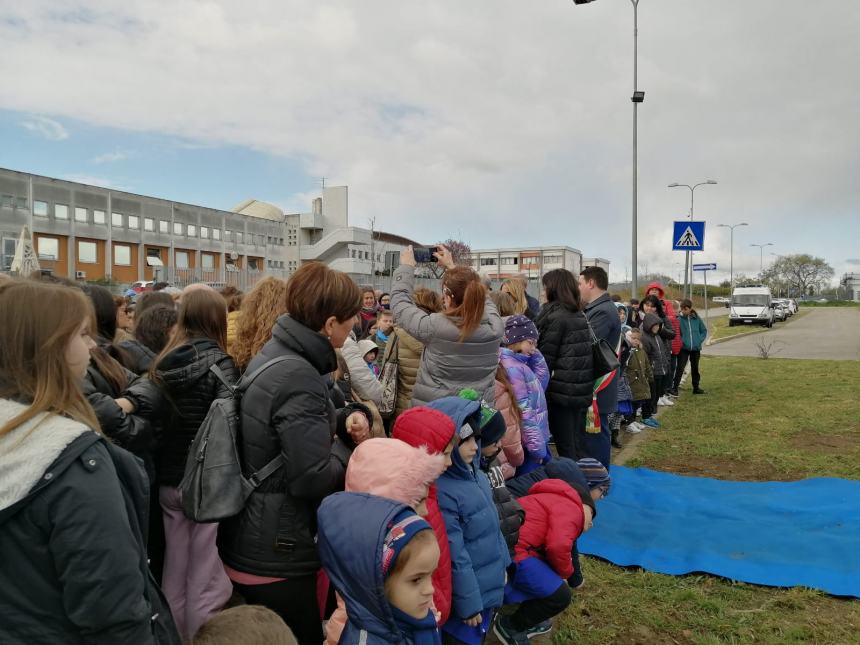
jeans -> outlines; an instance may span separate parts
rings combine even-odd
[[[688,359],[691,366],[691,370],[692,386],[694,390],[699,390],[700,380],[699,365],[701,353],[699,350],[692,350],[682,349],[679,358],[676,370],[674,376],[674,386],[677,390],[684,372]]]
[[[278,614],[292,631],[300,645],[319,645],[324,641],[317,594],[317,576],[311,575],[260,585],[245,585],[234,583],[235,588],[244,598],[248,604],[263,605]]]
[[[186,518],[182,510],[179,490],[172,487],[162,486],[158,492],[163,513],[166,544],[162,585],[177,627],[184,643],[190,643],[197,630],[211,617],[223,608],[232,594],[232,586],[219,557],[216,545],[217,523],[197,523]]]

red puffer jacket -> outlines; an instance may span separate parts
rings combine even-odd
[[[396,419],[391,436],[415,447],[426,447],[430,453],[442,453],[451,442],[455,429],[451,418],[439,411],[424,407],[416,407],[405,411]],[[452,595],[452,570],[450,549],[445,524],[438,504],[436,484],[430,487],[426,504],[428,513],[425,518],[432,528],[436,536],[440,551],[439,563],[432,577],[434,592],[433,602],[436,609],[440,614],[439,625],[446,623],[451,613]]]
[[[662,302],[665,314],[675,332],[675,336],[671,341],[671,349],[672,355],[678,355],[683,347],[681,335],[680,324],[677,313],[674,308],[673,302],[664,298],[665,294],[663,286],[658,282],[652,282],[646,288],[646,295],[653,289],[658,289],[658,296]]]
[[[516,546],[514,559],[518,562],[530,557],[539,557],[547,562],[559,576],[566,579],[572,575],[574,570],[571,555],[572,544],[582,532],[584,523],[581,496],[569,485],[560,479],[546,479],[537,483],[530,488],[527,496],[519,498],[519,502],[526,512],[525,522],[520,529],[519,540]]]

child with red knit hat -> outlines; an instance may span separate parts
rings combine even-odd
[[[415,447],[425,447],[430,454],[442,454],[445,459],[445,468],[449,467],[452,462],[451,454],[454,448],[455,427],[450,417],[442,412],[425,407],[417,407],[404,411],[397,419],[392,430],[392,437]],[[434,588],[433,603],[439,615],[439,625],[444,624],[450,616],[452,600],[452,574],[450,549],[445,523],[439,508],[436,484],[430,486],[426,503],[427,510],[425,518],[432,528],[437,539],[440,551],[439,562],[432,579]]]

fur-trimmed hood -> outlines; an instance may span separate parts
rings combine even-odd
[[[76,438],[91,431],[87,426],[61,416],[43,413],[0,437],[0,510],[7,508],[23,499],[40,480],[48,468]],[[28,406],[8,399],[0,399],[0,426],[25,411]]]
[[[445,459],[440,453],[430,454],[424,446],[416,448],[398,439],[390,438],[372,438],[361,443],[352,454],[347,468],[345,490],[349,492],[363,492],[394,500],[413,507],[426,495],[426,487],[433,484],[445,469]]]

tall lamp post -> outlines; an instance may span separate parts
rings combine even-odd
[[[674,183],[668,185],[669,188],[684,187],[688,188],[691,194],[690,219],[692,221],[694,214],[694,192],[697,187],[704,185],[716,185],[718,182],[709,178],[708,180],[693,185]],[[688,297],[692,298],[692,287],[691,252],[686,250],[685,255],[684,284],[684,290],[686,294],[688,287],[689,293]]]
[[[717,224],[717,227],[723,227],[730,228],[730,291],[734,292],[733,291],[734,287],[733,272],[733,232],[736,227],[743,226],[748,226],[748,224],[744,222],[736,224],[731,225],[721,224]]]
[[[634,33],[633,88],[633,94],[631,98],[633,105],[633,151],[632,194],[632,274],[631,297],[638,297],[637,264],[637,246],[638,228],[637,219],[638,197],[638,142],[637,138],[638,116],[638,105],[644,101],[645,92],[638,90],[638,6],[639,0],[631,0],[634,12]]]
[[[749,246],[758,247],[760,250],[760,276],[763,272],[763,248],[770,246],[773,246],[773,243],[758,244],[754,243]]]

